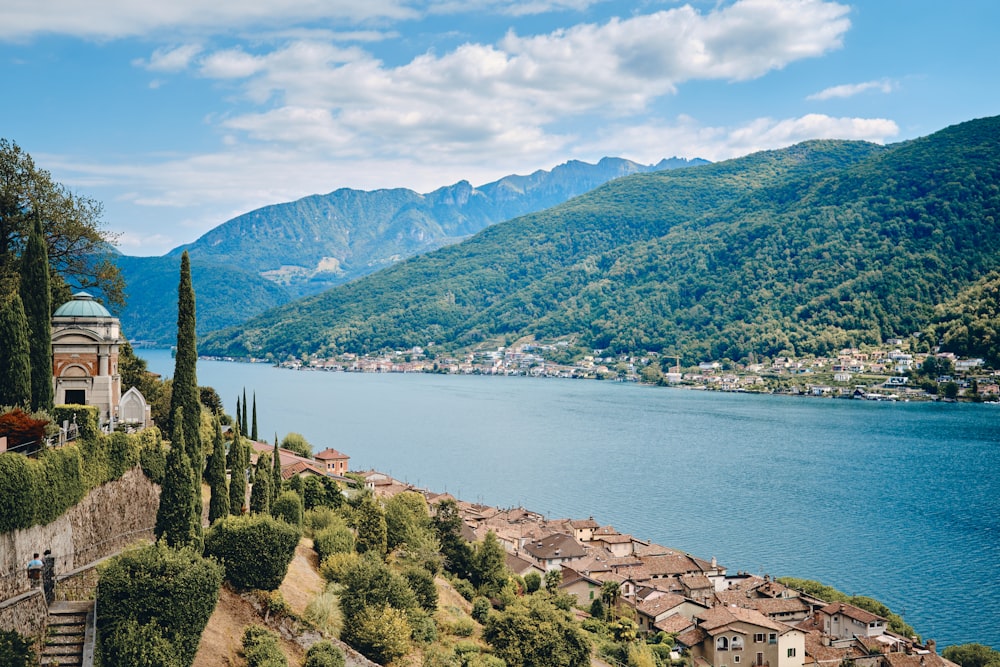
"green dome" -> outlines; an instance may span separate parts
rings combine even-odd
[[[112,316],[106,308],[94,299],[92,295],[86,292],[81,291],[73,295],[72,300],[60,306],[54,313],[54,317],[77,317],[100,318],[111,318]]]

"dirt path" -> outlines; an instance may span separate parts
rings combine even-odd
[[[231,590],[223,587],[220,593],[219,601],[202,636],[194,662],[192,667],[241,667],[246,664],[241,653],[241,640],[244,629],[250,624],[263,622],[261,618],[248,603]],[[298,546],[280,590],[285,600],[297,614],[302,614],[312,597],[323,590],[324,582],[316,571],[316,557],[311,540],[303,539]],[[288,658],[290,667],[300,667],[304,659],[304,651],[296,643],[282,640],[283,651]]]

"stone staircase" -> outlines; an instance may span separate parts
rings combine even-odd
[[[58,601],[51,604],[48,611],[48,630],[41,650],[39,664],[43,666],[76,667],[83,667],[88,621],[88,617],[94,614],[94,601],[77,602]]]

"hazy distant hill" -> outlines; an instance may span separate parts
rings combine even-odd
[[[555,208],[492,226],[466,242],[417,257],[356,282],[275,309],[238,327],[209,335],[201,350],[232,355],[355,352],[437,343],[451,348],[485,341],[511,341],[526,335],[570,340],[584,348],[678,353],[688,360],[811,352],[819,354],[917,331],[928,324],[934,308],[1000,265],[1000,119],[988,118],[951,127],[927,137],[886,147],[858,142],[816,141],[716,164],[622,178]]]
[[[198,332],[202,333],[243,320],[297,296],[313,294],[373,272],[411,256],[454,243],[500,221],[561,203],[612,179],[638,173],[707,163],[703,160],[672,158],[653,165],[642,165],[619,158],[604,158],[595,165],[574,161],[526,176],[510,176],[477,188],[464,181],[422,195],[407,189],[367,191],[345,189],[257,209],[221,224],[191,244],[174,249],[163,258],[120,258],[119,264],[127,283],[129,302],[121,317],[126,334],[132,338],[169,342],[175,334],[176,302],[169,302],[170,290],[175,294],[180,253],[187,249],[192,260],[193,278],[198,301]]]

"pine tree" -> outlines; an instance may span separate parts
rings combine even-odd
[[[254,391],[253,395],[252,410],[252,422],[251,439],[254,441],[258,441],[258,429],[257,418],[256,397]]]
[[[196,525],[200,527],[200,521],[196,522],[191,501],[195,490],[191,467],[186,450],[183,431],[183,417],[175,411],[174,426],[170,451],[168,455],[165,476],[161,492],[154,531],[156,539],[164,539],[171,547],[197,546],[200,540]]]
[[[245,388],[243,389],[242,404],[242,413],[241,432],[244,433],[250,434],[250,430],[248,428],[248,419],[247,400]]]
[[[275,434],[274,444],[272,456],[271,493],[270,503],[272,507],[280,494],[282,490],[282,469],[277,434]]]
[[[28,325],[31,373],[31,406],[33,410],[51,410],[53,406],[53,385],[52,378],[53,366],[51,342],[51,299],[48,255],[40,217],[35,214],[33,227],[22,255],[21,270],[21,293]]]
[[[230,515],[230,503],[229,490],[226,478],[226,453],[219,418],[215,418],[215,434],[213,444],[213,451],[206,475],[211,486],[211,493],[209,509],[209,524],[213,523],[216,519]]]
[[[244,457],[245,451],[240,434],[239,424],[235,422],[233,426],[234,434],[233,441],[230,447],[230,468],[229,501],[230,513],[234,515],[241,515],[246,502],[246,486],[247,482],[246,475],[247,461]]]
[[[29,407],[31,400],[31,371],[30,350],[28,326],[22,301],[15,284],[9,284],[9,290],[0,291],[0,405]],[[51,380],[51,372],[45,376]]]
[[[267,453],[261,453],[255,470],[254,481],[251,491],[250,506],[251,513],[258,513],[265,514],[269,513],[271,493],[271,456]]]

